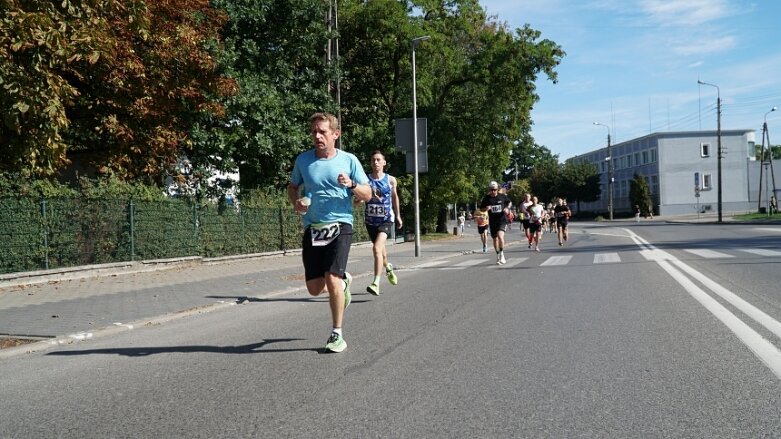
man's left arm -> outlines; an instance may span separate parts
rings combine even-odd
[[[399,229],[403,226],[400,210],[400,202],[398,197],[397,188],[397,181],[395,177],[390,176],[389,180],[391,187],[391,194],[392,208],[394,212],[395,216],[395,220]]]

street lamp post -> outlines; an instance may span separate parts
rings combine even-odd
[[[609,220],[614,220],[613,211],[613,182],[614,178],[613,171],[613,163],[611,147],[611,143],[610,126],[597,122],[593,122],[594,125],[602,126],[607,128],[607,150],[608,172],[608,202]]]
[[[422,41],[431,37],[424,36],[412,39],[411,44],[412,76],[413,106],[413,152],[414,156],[413,160],[414,172],[414,202],[415,238],[415,257],[420,257],[420,226],[419,195],[418,142],[417,115],[416,90],[416,47]]]
[[[722,151],[721,128],[721,110],[720,89],[717,85],[708,83],[698,80],[698,84],[711,86],[717,88],[717,198],[718,222],[722,223]]]
[[[761,210],[762,182],[763,170],[765,175],[766,207],[768,215],[770,215],[770,198],[768,192],[769,190],[767,170],[769,163],[772,170],[772,149],[770,145],[767,123],[767,115],[777,110],[777,107],[773,106],[769,111],[764,114],[764,119],[762,137],[762,144],[760,152],[760,173],[758,199],[758,211]],[[767,137],[768,152],[766,157],[765,148],[765,141]],[[775,180],[774,182],[774,192],[775,190]]]

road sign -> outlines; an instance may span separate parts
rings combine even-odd
[[[428,171],[427,156],[427,151],[424,149],[418,149],[418,173],[425,173]],[[408,151],[405,153],[406,157],[406,173],[414,173],[414,154],[412,151]]]
[[[408,152],[413,151],[414,147],[414,136],[412,118],[403,118],[395,120],[395,133],[396,147]],[[417,123],[418,151],[425,151],[427,147],[427,118],[417,118]]]

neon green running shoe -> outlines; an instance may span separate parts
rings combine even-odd
[[[345,284],[344,289],[344,304],[345,302],[344,309],[346,310],[349,305],[350,305],[351,301],[350,284],[351,286],[352,281],[352,277],[349,272],[345,272],[345,277],[343,280]]]
[[[345,350],[347,346],[346,342],[342,336],[334,332],[330,336],[325,347],[326,351],[329,351],[337,353],[341,352]]]
[[[397,285],[398,283],[398,279],[396,275],[393,270],[393,267],[390,263],[386,268],[386,272],[387,278],[390,284],[393,285]]]
[[[378,284],[372,283],[371,285],[367,286],[366,291],[375,296],[379,296],[380,294],[380,289]]]

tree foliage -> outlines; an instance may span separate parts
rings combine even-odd
[[[653,205],[652,198],[649,186],[644,176],[638,174],[634,174],[633,178],[630,182],[630,202],[632,206],[636,205],[640,207],[642,215],[647,216]]]
[[[530,179],[531,192],[536,195],[542,203],[552,202],[557,196],[567,199],[570,204],[575,203],[597,201],[600,195],[600,187],[598,170],[593,164],[568,161],[562,165],[558,164],[549,164],[535,168]]]
[[[215,0],[214,5],[225,10],[229,18],[223,30],[225,49],[222,60],[223,67],[239,84],[240,92],[225,102],[231,118],[227,124],[215,123],[206,126],[204,138],[214,153],[239,165],[242,188],[283,187],[287,182],[296,155],[311,146],[308,130],[308,118],[316,111],[337,111],[327,88],[328,81],[335,76],[335,67],[325,65],[325,48],[329,36],[326,25],[327,3],[319,0],[283,0],[267,1],[245,0]]]
[[[394,122],[412,116],[412,38],[430,36],[416,47],[417,115],[428,120],[428,173],[420,174],[421,216],[426,229],[443,225],[445,205],[478,199],[490,180],[506,180],[517,164],[520,178],[531,177],[534,170],[555,167],[558,158],[531,138],[531,111],[538,98],[535,83],[543,75],[556,82],[556,68],[565,52],[528,25],[514,30],[488,16],[477,0],[339,1],[338,30],[325,21],[330,3],[319,0],[170,0],[28,2],[0,0],[7,10],[0,33],[2,100],[4,118],[1,133],[3,166],[42,175],[54,174],[65,164],[67,151],[87,151],[93,165],[104,173],[124,179],[158,180],[185,153],[196,167],[240,168],[243,188],[281,188],[286,184],[295,156],[309,147],[308,118],[315,110],[340,113],[343,124],[342,146],[366,162],[372,150],[383,149],[399,182],[405,212],[410,213],[412,177],[403,175],[405,156],[395,148]],[[340,57],[326,64],[325,48],[338,37]],[[335,84],[341,92],[341,101],[335,100]]]
[[[536,99],[534,83],[542,72],[555,81],[555,68],[563,54],[560,48],[548,40],[539,41],[540,34],[528,27],[511,32],[503,25],[489,19],[476,0],[441,1],[429,0],[402,2],[350,2],[349,15],[342,30],[342,44],[345,49],[345,117],[354,115],[361,126],[383,124],[387,128],[361,131],[359,151],[364,152],[378,147],[392,149],[393,119],[412,116],[411,79],[411,40],[425,35],[431,38],[421,42],[416,49],[416,72],[418,117],[428,118],[428,173],[421,175],[421,214],[432,228],[435,218],[440,229],[444,226],[445,205],[457,200],[472,200],[479,197],[490,180],[500,180],[510,161],[511,151],[531,125],[530,112]]]
[[[3,53],[0,75],[4,90],[2,105],[5,115],[0,140],[11,147],[4,151],[3,165],[34,175],[53,175],[66,164],[68,150],[86,151],[89,163],[101,173],[124,179],[143,179],[156,182],[189,146],[188,135],[193,124],[205,114],[223,116],[223,107],[213,98],[230,94],[236,89],[231,81],[219,75],[213,52],[218,50],[219,30],[226,17],[204,0],[172,0],[164,2],[107,0],[102,2],[67,0],[60,2],[5,2],[7,7],[0,36],[0,49]]]

